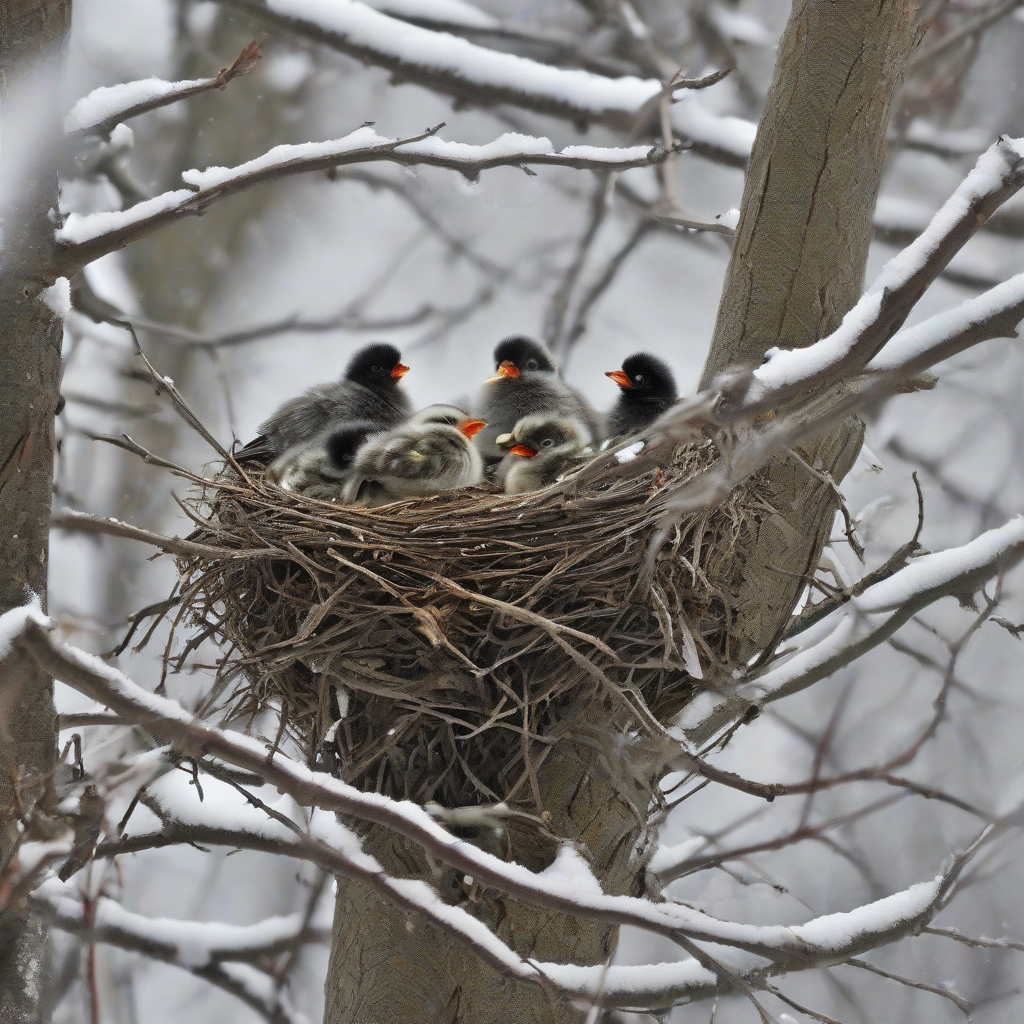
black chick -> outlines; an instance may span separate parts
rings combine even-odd
[[[605,428],[605,437],[610,438],[630,435],[641,431],[660,416],[677,401],[678,393],[672,370],[664,361],[650,354],[641,352],[630,356],[623,362],[621,369],[605,373],[621,388],[618,400],[608,415]]]
[[[599,427],[597,414],[580,392],[562,379],[549,351],[540,343],[526,336],[512,336],[501,341],[494,350],[496,373],[483,384],[477,400],[476,414],[488,424],[477,436],[477,442],[484,457],[492,461],[500,459],[506,454],[494,441],[498,436],[509,432],[525,416],[550,413],[579,420],[596,436]]]
[[[379,424],[359,420],[336,429],[330,428],[305,444],[293,446],[272,462],[267,471],[267,477],[284,489],[322,500],[339,500],[351,476],[356,455],[368,440],[384,432]]]
[[[374,423],[385,429],[396,425],[408,418],[411,408],[408,396],[398,385],[409,368],[401,363],[399,349],[387,343],[374,343],[358,351],[350,361],[342,378],[337,381],[314,386],[301,395],[286,402],[258,429],[258,436],[239,451],[238,456],[244,459],[283,455],[292,447],[305,444],[325,431],[358,421]]]

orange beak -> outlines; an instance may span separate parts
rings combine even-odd
[[[537,455],[537,449],[532,448],[524,444],[517,444],[509,449],[510,454],[529,458]]]
[[[400,379],[409,371],[409,367],[399,362],[393,368],[390,373],[391,378]]]
[[[466,419],[457,424],[457,429],[468,438],[471,439],[486,425],[486,421],[479,419]]]
[[[505,360],[498,367],[495,375],[487,379],[485,383],[497,382],[503,378],[507,378],[514,379],[520,377],[520,372],[514,363],[510,360]]]
[[[619,369],[614,371],[606,372],[606,376],[612,379],[619,387],[626,389],[630,389],[634,387],[628,376],[623,370]]]

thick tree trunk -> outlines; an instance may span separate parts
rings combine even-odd
[[[833,329],[860,294],[870,237],[872,212],[881,177],[886,127],[915,42],[916,11],[902,0],[797,0],[780,47],[776,72],[750,164],[739,226],[704,380],[735,363],[756,364],[772,344],[807,345]],[[409,922],[356,885],[340,881],[327,990],[326,1024],[408,1024],[420,1021],[473,1024],[558,1024],[585,1019],[569,1007],[552,1007],[543,994],[503,979],[422,922]],[[815,563],[836,508],[830,489],[789,459],[771,468],[777,512],[764,517],[741,571],[735,598],[736,659],[742,661],[770,642],[788,618],[809,567]],[[644,831],[632,814],[644,805],[644,785],[625,795],[614,765],[566,744],[540,781],[553,833],[573,839],[589,852],[608,892],[635,892],[641,872]],[[478,904],[464,903],[520,951],[544,959],[590,964],[604,962],[615,936],[612,930],[585,922],[571,922],[482,894]],[[808,446],[804,456],[842,478],[859,450],[860,430],[853,424]],[[424,874],[420,859],[411,850],[388,848],[371,840],[369,847],[399,873]]]
[[[0,372],[0,613],[25,603],[32,593],[45,602],[49,521],[53,472],[54,440],[53,420],[59,393],[62,322],[37,296],[52,280],[48,271],[53,225],[48,212],[57,206],[57,181],[52,145],[57,137],[56,80],[64,40],[70,26],[71,0],[8,0],[0,9],[0,100],[5,104],[30,78],[33,82],[34,118],[51,118],[52,132],[44,131],[16,195],[2,195],[4,248],[0,270],[0,351],[4,352]],[[52,683],[31,660],[12,654],[3,667],[12,684],[3,689],[16,697],[0,712],[0,861],[4,860],[16,836],[17,818],[44,795],[52,772],[56,739]],[[43,1019],[43,995],[48,946],[44,925],[15,906],[0,915],[0,1020],[7,1024],[32,1024]],[[5,172],[24,154],[24,138],[9,131],[4,143]]]

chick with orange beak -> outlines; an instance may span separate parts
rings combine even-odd
[[[487,422],[487,427],[477,436],[477,443],[485,459],[492,462],[502,458],[505,453],[495,440],[499,435],[509,433],[525,415],[554,414],[579,420],[592,436],[598,429],[597,415],[582,394],[562,379],[557,370],[551,353],[539,342],[524,336],[512,336],[500,342],[493,353],[497,372],[482,385],[476,404],[476,414]]]
[[[608,415],[604,431],[606,439],[634,434],[644,429],[676,402],[678,395],[673,373],[666,363],[649,353],[638,353],[626,358],[621,369],[605,373],[621,388],[617,402]]]
[[[484,479],[483,458],[471,440],[486,425],[482,419],[468,416],[465,412],[452,406],[438,405],[422,410],[405,424],[371,439],[358,451],[342,499],[349,504],[374,507],[410,498],[427,496],[477,485]]]
[[[541,414],[523,417],[510,432],[499,436],[495,442],[509,453],[498,470],[507,494],[518,494],[541,489],[585,464],[593,455],[590,432],[581,421],[568,417]]]
[[[395,346],[385,343],[373,343],[354,353],[341,380],[314,386],[301,395],[286,402],[258,428],[258,436],[239,451],[238,456],[244,459],[282,456],[290,449],[307,444],[326,431],[332,431],[357,422],[369,422],[384,430],[396,426],[408,418],[412,410],[407,393],[398,385],[409,368],[400,361],[400,352]]]

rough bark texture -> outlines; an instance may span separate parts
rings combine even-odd
[[[916,10],[901,0],[797,0],[780,47],[775,76],[750,164],[739,227],[704,380],[734,363],[756,364],[770,345],[807,345],[833,329],[860,294],[889,116],[915,42]],[[413,1021],[477,1024],[557,1024],[585,1019],[570,1007],[552,1007],[542,993],[504,980],[421,922],[407,922],[360,888],[343,880],[340,884],[327,989],[326,1024],[406,1024]],[[739,663],[772,641],[789,616],[806,574],[816,562],[836,508],[832,490],[789,458],[771,468],[775,512],[765,514],[753,544],[744,552],[736,603],[734,659]],[[584,843],[608,892],[635,891],[643,857],[629,856],[641,846],[645,835],[628,808],[643,807],[643,784],[624,797],[613,765],[567,749],[547,765],[540,787],[553,832]],[[506,910],[497,930],[521,952],[564,962],[603,963],[615,932],[597,925],[565,922],[548,913],[508,907],[486,898],[466,906],[493,923]],[[803,457],[842,478],[856,456],[861,438],[859,425],[854,423],[805,447]],[[410,850],[388,850],[369,844],[391,869],[423,874]]]
[[[53,225],[46,214],[57,205],[57,171],[44,143],[38,161],[16,196],[5,197],[3,265],[0,269],[0,351],[4,352],[0,377],[0,613],[25,602],[30,591],[45,601],[48,541],[54,447],[53,419],[59,392],[62,320],[36,297],[40,288],[52,282],[48,272]],[[53,766],[56,737],[51,680],[30,660],[13,654],[4,665],[9,701],[0,711],[0,858],[5,858],[15,837],[17,809],[30,807],[45,792]],[[55,138],[57,109],[50,104],[63,43],[70,25],[71,0],[9,0],[0,7],[0,99],[6,104],[9,91],[30,75],[37,81],[35,118],[51,116]],[[33,1024],[43,1019],[42,996],[48,948],[45,926],[17,906],[0,916],[0,1020],[7,1024]],[[15,139],[3,159],[17,158]]]

